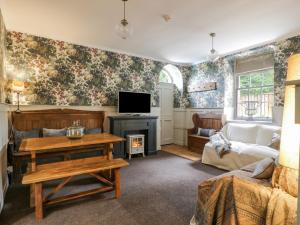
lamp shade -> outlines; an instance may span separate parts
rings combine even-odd
[[[133,31],[133,29],[131,25],[132,24],[126,23],[128,24],[122,24],[122,22],[118,24],[117,24],[115,28],[116,32],[117,35],[123,39],[127,39],[128,38],[132,35]]]
[[[295,169],[299,169],[299,161],[300,139],[300,125],[295,123],[295,85],[286,86],[285,95],[285,100],[283,116],[282,132],[281,139],[280,150],[279,163],[284,166]]]
[[[279,163],[284,166],[295,169],[299,169],[299,162],[300,140],[300,124],[296,124],[295,119],[298,113],[296,110],[296,85],[287,85],[285,89],[285,100],[283,113],[282,130],[280,150]],[[295,54],[290,57],[288,61],[288,67],[287,82],[291,81],[295,81],[300,79],[300,54]]]
[[[288,62],[287,80],[288,82],[291,81],[300,80],[300,53],[296,54],[295,54],[289,57]]]
[[[13,91],[18,92],[20,92],[24,90],[24,82],[19,80],[13,80],[13,82],[12,87]]]

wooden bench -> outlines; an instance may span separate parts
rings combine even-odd
[[[198,128],[213,129],[219,131],[222,127],[221,119],[222,115],[220,114],[202,114],[197,113],[193,114],[192,119],[194,126],[193,128],[187,130],[188,142],[188,149],[191,151],[201,154],[203,153],[203,150],[206,143],[210,141],[208,137],[200,136],[197,135]]]
[[[48,109],[46,110],[37,110],[17,112],[12,112],[10,119],[14,128],[15,129],[21,131],[29,131],[33,129],[39,128],[60,129],[68,127],[72,125],[74,121],[78,120],[80,121],[80,125],[86,128],[100,128],[103,132],[103,124],[105,117],[105,113],[102,111],[92,111],[68,109]],[[24,171],[22,171],[22,168],[26,168],[27,163],[30,162],[30,152],[20,152],[16,147],[14,139],[12,135],[9,145],[8,154],[9,161],[13,166],[13,182],[17,184],[21,182]],[[98,147],[96,148],[92,147],[88,148],[87,147],[81,148],[74,148],[73,151],[68,151],[67,153],[57,152],[52,152],[41,154],[39,154],[39,158],[48,159],[54,159],[59,158],[59,160],[73,156],[77,156],[78,157],[83,154],[90,154],[94,155],[103,151],[104,147]]]
[[[90,157],[92,158],[87,158],[53,163],[38,165],[35,172],[28,172],[23,177],[22,184],[34,184],[35,210],[36,220],[39,221],[43,219],[43,205],[50,205],[91,195],[103,192],[115,190],[115,197],[118,198],[121,196],[120,183],[120,168],[130,165],[124,159],[117,159],[107,160],[102,157]],[[67,195],[60,197],[50,198],[56,193],[64,187],[74,176],[83,175],[83,174],[90,175],[94,177],[103,184],[103,186],[95,189]],[[47,196],[43,197],[43,182],[52,181],[52,180],[63,179],[61,183],[52,190]],[[103,177],[98,173],[109,170],[113,171],[114,181]]]

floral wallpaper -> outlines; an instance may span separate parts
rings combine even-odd
[[[213,82],[217,82],[217,89],[215,90],[199,92],[194,92],[188,93],[188,98],[191,108],[224,108],[224,84],[225,86],[224,77],[223,60],[220,60],[216,63],[210,63],[212,62],[197,64],[199,65],[194,66],[192,75],[187,83],[189,85],[193,85],[194,83]]]
[[[184,65],[186,66],[178,65],[177,67],[181,73],[183,81],[183,89],[181,92],[175,85],[174,92],[174,108],[185,108],[189,107],[190,104],[188,99],[187,96],[187,82],[190,78],[190,76],[192,73],[192,66]]]
[[[278,106],[283,106],[284,102],[284,97],[285,85],[284,85],[287,73],[287,63],[288,57],[295,53],[300,53],[300,35],[295,37],[294,37],[278,42],[275,44],[274,53],[274,66],[275,94],[275,105]]]
[[[148,92],[152,94],[152,106],[159,106],[158,86],[159,82],[159,73],[166,63],[102,50],[34,36],[12,31],[7,33],[6,74],[8,80],[5,85],[6,103],[16,103],[16,91],[22,91],[21,104],[73,105],[84,105],[115,106],[117,102],[117,94],[119,90]],[[269,52],[274,53],[275,91],[275,106],[283,106],[284,92],[284,84],[287,68],[287,58],[292,54],[300,51],[300,35],[291,38],[223,57],[214,62],[205,62],[195,65],[176,65],[182,74],[183,80],[183,90],[179,90],[176,86],[174,93],[174,108],[206,108],[211,109],[215,108],[234,107],[234,70],[235,60],[240,57]],[[217,82],[217,90],[187,93],[188,86],[199,82]],[[0,95],[3,99],[3,81]]]
[[[286,78],[287,68],[287,58],[294,53],[300,52],[300,36],[296,36],[282,41],[276,42],[249,50],[226,56],[219,59],[215,62],[204,62],[193,66],[192,72],[185,83],[190,86],[195,82],[210,82],[214,81],[217,82],[217,90],[203,92],[185,93],[186,98],[189,100],[189,107],[194,108],[213,108],[234,107],[234,67],[236,58],[265,53],[274,53],[274,71],[275,93],[275,106],[283,106],[284,102],[284,82]]]
[[[5,44],[6,36],[6,31],[2,15],[0,10],[0,103],[4,103],[5,99],[5,86],[6,82],[5,67],[5,52],[6,48]]]
[[[14,102],[14,98],[16,86],[22,86],[21,104],[28,104],[67,105],[88,105],[111,106],[117,105],[117,94],[119,90],[142,92],[147,92],[152,94],[152,106],[159,106],[159,101],[158,90],[159,76],[160,70],[167,64],[158,61],[105,51],[99,49],[86,47],[55,40],[38,37],[13,31],[8,33],[7,38],[7,73],[9,80],[6,89],[8,96],[6,102]],[[174,104],[178,105],[182,104],[181,94],[176,91]],[[179,66],[185,75],[188,66]]]

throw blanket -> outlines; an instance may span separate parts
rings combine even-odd
[[[292,225],[296,224],[297,197],[295,198],[278,189],[273,189],[267,181],[252,179],[248,177],[239,177],[229,173],[227,176],[222,177],[222,176],[215,179],[208,180],[200,184],[198,188],[198,197],[195,215],[191,221],[191,225],[273,225]]]
[[[218,133],[210,137],[210,141],[216,152],[221,159],[222,157],[225,153],[229,152],[231,148],[231,144],[229,140],[224,136],[222,132],[218,132]]]

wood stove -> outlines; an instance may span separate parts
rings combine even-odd
[[[144,152],[145,146],[145,135],[141,134],[133,134],[129,135],[126,135],[127,141],[127,149],[126,149],[129,156],[129,159],[131,159],[131,155],[138,154],[142,154],[144,158],[145,156]]]

